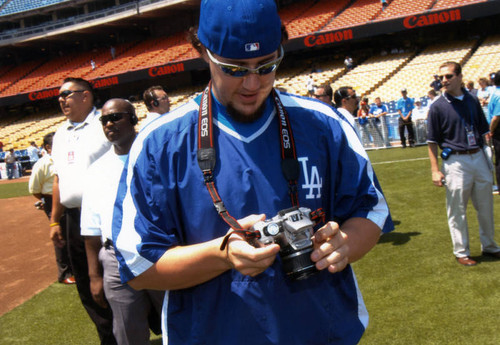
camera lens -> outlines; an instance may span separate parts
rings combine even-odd
[[[292,252],[287,255],[285,252],[280,253],[282,259],[283,267],[284,271],[290,279],[295,280],[301,280],[305,279],[314,274],[318,272],[314,263],[311,261],[310,256],[313,249],[310,247],[303,250]]]

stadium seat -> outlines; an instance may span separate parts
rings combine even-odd
[[[381,11],[381,5],[379,0],[358,0],[353,3],[331,21],[327,26],[322,29],[322,31],[330,31],[339,28],[351,26],[368,22],[377,16]]]
[[[403,16],[414,13],[423,12],[428,9],[432,6],[435,0],[421,0],[417,1],[397,0],[393,0],[385,10],[381,12],[377,18],[377,20]]]
[[[477,87],[477,81],[483,77],[488,77],[490,73],[500,70],[500,35],[496,35],[488,38],[481,44],[463,67],[462,72],[465,81],[470,80],[475,82]]]
[[[433,5],[433,9],[437,9],[453,7],[457,7],[463,5],[487,1],[488,0],[438,0],[434,6]]]
[[[474,48],[475,41],[463,41],[461,42],[449,42],[430,46],[425,49],[419,54],[413,58],[396,73],[378,87],[367,94],[367,96],[380,96],[387,100],[398,100],[401,96],[400,91],[403,87],[408,89],[408,96],[413,98],[426,96],[434,75],[443,61],[455,61],[462,64]]]

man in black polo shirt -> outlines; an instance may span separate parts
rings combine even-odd
[[[461,66],[455,62],[447,62],[440,66],[439,77],[443,85],[443,96],[437,99],[431,106],[428,117],[428,142],[433,184],[439,187],[446,185],[446,195],[448,220],[453,246],[454,255],[459,263],[466,266],[472,266],[476,264],[470,257],[466,209],[470,197],[477,212],[482,254],[500,258],[500,248],[494,240],[493,203],[492,192],[492,166],[482,149],[485,135],[489,135],[489,127],[484,114],[478,101],[461,87],[463,77],[461,73]],[[439,146],[443,151],[442,172],[439,168],[437,154]]]

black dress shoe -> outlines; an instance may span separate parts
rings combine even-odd
[[[477,262],[473,260],[469,257],[457,257],[456,259],[459,264],[466,266],[474,266],[478,263]]]
[[[495,258],[500,259],[500,252],[491,253],[487,252],[482,252],[483,257],[484,256],[487,256]]]

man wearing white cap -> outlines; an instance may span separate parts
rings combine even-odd
[[[193,33],[192,41],[210,67],[211,81],[202,95],[171,112],[171,117],[158,119],[139,134],[131,150],[118,192],[114,216],[113,239],[119,252],[122,280],[137,289],[145,288],[167,290],[163,310],[164,340],[171,344],[294,344],[358,343],[367,325],[368,316],[350,264],[359,259],[375,245],[381,233],[391,231],[393,226],[388,208],[367,156],[351,125],[331,107],[315,100],[278,92],[273,87],[276,70],[284,55],[282,26],[274,0],[203,0],[201,4],[199,29]],[[312,224],[324,216],[327,222],[319,225],[311,239]],[[272,223],[258,222],[275,217]],[[266,238],[278,243],[264,243]]]

